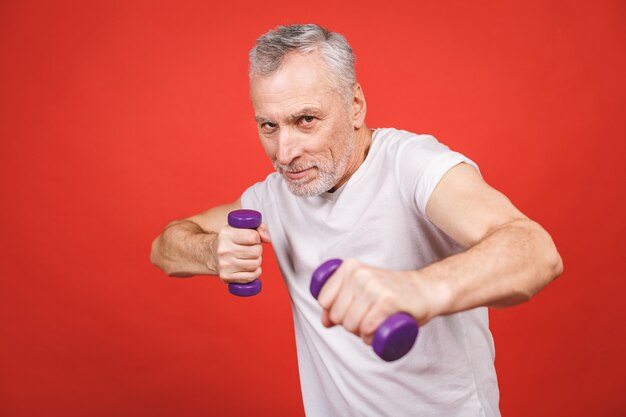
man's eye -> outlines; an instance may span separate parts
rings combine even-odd
[[[315,119],[315,117],[311,116],[304,116],[303,115],[302,120],[304,124],[308,124],[312,123]]]
[[[261,125],[261,126],[263,129],[270,130],[274,129],[278,126],[274,123],[270,122],[266,122]]]

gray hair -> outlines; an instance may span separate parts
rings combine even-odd
[[[319,52],[333,78],[338,93],[349,103],[352,99],[352,95],[356,80],[354,65],[355,59],[352,49],[343,35],[335,32],[331,32],[324,28],[314,24],[295,24],[286,26],[280,26],[266,33],[257,39],[255,45],[249,52],[250,65],[249,70],[250,78],[254,75],[267,76],[278,70],[281,66],[286,55],[292,52],[297,52],[305,54],[315,51]]]

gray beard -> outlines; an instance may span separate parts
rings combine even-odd
[[[354,153],[355,144],[355,140],[349,140],[341,157],[336,163],[333,161],[326,161],[314,162],[305,166],[298,164],[281,165],[274,162],[274,166],[278,173],[282,174],[290,192],[296,196],[305,197],[310,197],[317,196],[328,191],[337,185],[341,175],[345,172],[350,156]],[[300,180],[290,180],[284,176],[284,171],[301,171],[313,167],[317,168],[318,172],[317,178],[310,180],[305,178]]]

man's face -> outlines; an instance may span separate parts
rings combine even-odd
[[[295,53],[288,55],[278,71],[266,77],[255,76],[251,78],[251,96],[262,146],[277,170],[283,177],[292,193],[299,196],[314,196],[330,190],[347,179],[347,168],[353,156],[354,144],[354,129],[343,98],[335,91],[324,62],[316,51],[305,55]]]

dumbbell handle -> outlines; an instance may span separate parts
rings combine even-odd
[[[373,344],[373,348],[376,354],[385,361],[394,361],[404,356],[411,349],[414,344],[418,334],[419,328],[417,323],[413,317],[406,313],[400,312],[391,316],[384,321],[374,333]],[[310,286],[311,293],[317,299],[322,288],[326,282],[339,267],[342,262],[340,259],[332,259],[325,262],[316,269],[313,274]]]
[[[231,227],[243,229],[256,229],[262,224],[262,214],[254,210],[242,209],[231,211],[228,215],[228,223]],[[237,296],[244,297],[253,296],[261,292],[262,286],[260,279],[255,279],[255,280],[245,284],[235,283],[229,283],[228,288],[230,293]]]

